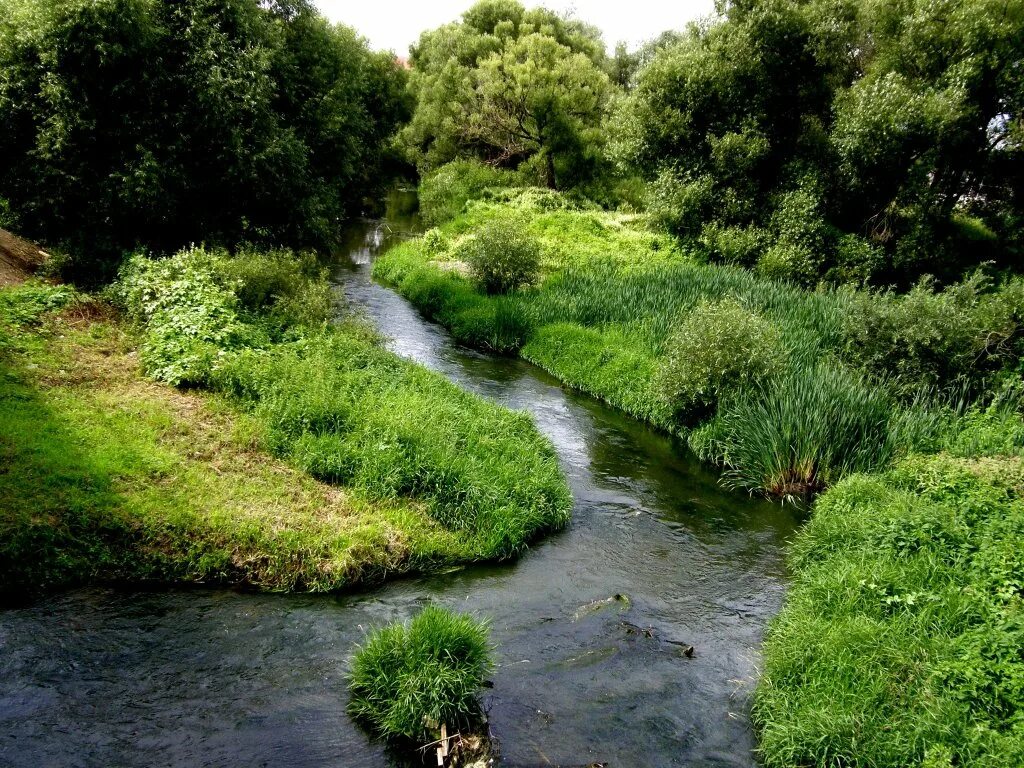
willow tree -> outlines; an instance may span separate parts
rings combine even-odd
[[[474,157],[500,167],[519,167],[522,163],[535,163],[546,183],[553,187],[585,178],[600,155],[602,123],[611,89],[603,45],[595,28],[542,9],[527,10],[510,0],[484,0],[465,12],[461,21],[424,33],[412,50],[410,88],[417,102],[412,118],[402,135],[422,172],[460,157]]]
[[[616,123],[620,131],[614,143],[619,158],[654,182],[654,211],[679,235],[701,239],[714,256],[813,283],[822,277],[912,283],[924,271],[951,279],[991,258],[1011,266],[1020,259],[1019,234],[1024,227],[1024,3],[997,0],[734,0],[718,3],[720,16],[659,51],[641,71]]]

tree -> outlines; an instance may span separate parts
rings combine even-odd
[[[809,0],[737,0],[719,3],[719,19],[690,29],[682,39],[661,49],[635,77],[635,86],[619,113],[613,153],[623,164],[656,181],[655,214],[681,236],[703,241],[714,257],[729,258],[737,243],[761,245],[752,256],[766,271],[806,280],[863,278],[912,284],[922,271],[953,279],[989,257],[1012,263],[1014,243],[1021,226],[1022,152],[1020,133],[1024,69],[1024,5],[996,0]]]
[[[320,245],[331,235],[337,217],[356,206],[368,191],[386,138],[392,134],[404,114],[404,76],[388,54],[372,54],[352,30],[327,24],[305,0],[265,3],[243,0],[0,0],[0,155],[5,169],[3,194],[28,235],[68,248],[79,260],[79,277],[99,270],[107,275],[125,250],[141,246],[167,252],[194,241],[232,245],[241,240]]]
[[[537,162],[545,182],[553,187],[564,181],[574,183],[590,174],[600,155],[601,123],[611,88],[603,49],[597,30],[542,9],[528,11],[511,0],[484,0],[468,10],[461,21],[423,34],[412,52],[410,87],[416,98],[415,112],[403,136],[422,173],[459,157],[475,157],[500,167],[518,167],[525,162]]]

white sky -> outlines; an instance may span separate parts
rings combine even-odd
[[[407,55],[409,45],[417,40],[421,32],[456,19],[473,4],[474,0],[348,0],[313,0],[326,17],[335,22],[341,22],[352,27],[369,40],[373,49],[392,49],[400,56]],[[712,13],[714,0],[539,0],[520,0],[528,7],[541,5],[558,12],[572,10],[575,16],[601,28],[610,53],[616,41],[624,41],[631,49],[667,29],[681,29],[687,22]]]

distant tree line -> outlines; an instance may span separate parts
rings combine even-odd
[[[355,208],[375,188],[388,139],[408,115],[405,75],[390,53],[372,53],[353,29],[330,25],[304,0],[0,0],[0,223],[66,248],[76,257],[78,273],[109,271],[126,249],[142,246],[164,252],[192,242],[231,244],[243,241],[315,246],[329,239],[338,217]]]
[[[458,21],[423,34],[413,50],[410,84],[417,106],[402,135],[410,155],[425,174],[454,159],[474,158],[495,167],[515,169],[538,184],[589,191],[602,176],[637,177],[647,184],[646,202],[656,222],[717,260],[753,267],[764,273],[814,284],[818,279],[910,283],[924,272],[952,280],[984,261],[1012,267],[1020,263],[1024,213],[1024,3],[1001,0],[739,0],[718,3],[716,15],[679,32],[667,32],[632,54],[620,45],[609,57],[594,27],[541,9],[525,10],[516,0],[481,0]]]

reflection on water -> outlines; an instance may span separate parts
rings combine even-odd
[[[374,592],[336,597],[290,597],[195,591],[163,593],[80,591],[0,615],[0,765],[389,765],[389,757],[345,718],[344,670],[350,648],[370,626],[405,618],[430,601],[491,617],[500,662],[485,700],[505,764],[531,766],[600,762],[625,766],[754,765],[747,701],[764,621],[778,609],[784,583],[782,546],[795,527],[788,509],[724,492],[710,474],[664,437],[562,386],[522,361],[483,355],[454,346],[442,329],[426,322],[399,296],[369,280],[372,258],[419,227],[395,196],[387,219],[355,224],[333,270],[339,290],[387,334],[392,350],[430,366],[485,397],[531,413],[557,449],[575,497],[574,518],[567,531],[539,543],[516,564],[479,566],[439,576],[402,580]],[[630,602],[580,608],[618,593]],[[693,659],[681,653],[687,643],[697,648]]]

